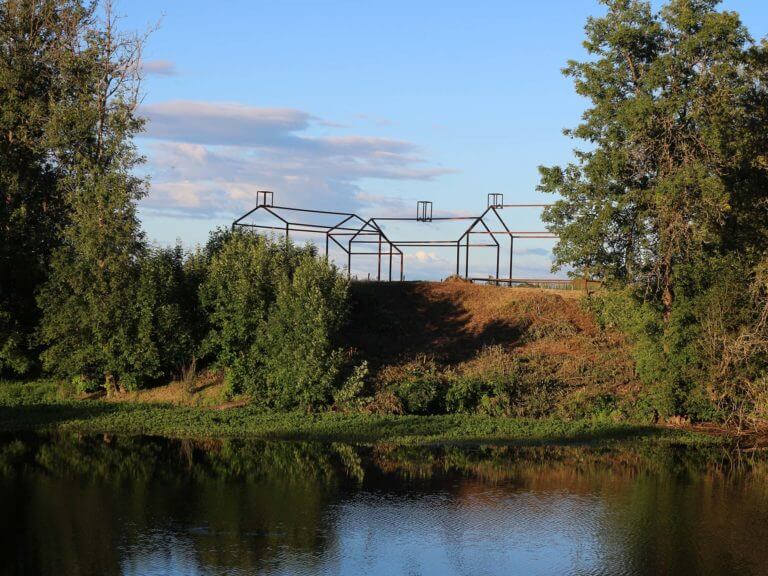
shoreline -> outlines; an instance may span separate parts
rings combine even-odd
[[[87,434],[116,434],[162,436],[170,438],[218,438],[235,437],[280,440],[309,440],[356,443],[386,443],[398,445],[477,444],[512,445],[554,445],[636,440],[685,445],[724,445],[735,441],[735,436],[692,429],[590,419],[576,420],[513,418],[458,414],[422,416],[327,412],[266,412],[251,406],[236,406],[225,409],[185,406],[162,403],[146,403],[118,401],[57,399],[53,385],[39,386],[22,395],[17,392],[25,384],[5,384],[0,387],[0,433],[65,431]]]

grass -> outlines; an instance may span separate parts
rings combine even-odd
[[[384,442],[401,445],[456,444],[551,444],[597,442],[610,440],[643,439],[678,444],[707,444],[723,442],[723,439],[692,432],[650,426],[592,420],[520,419],[467,415],[409,416],[327,413],[279,413],[265,412],[249,406],[218,410],[206,407],[176,406],[169,404],[65,399],[60,396],[56,383],[51,381],[36,381],[25,383],[0,383],[0,432],[61,430],[84,433],[144,434],[177,438],[246,437],[267,439],[320,440],[366,443]]]

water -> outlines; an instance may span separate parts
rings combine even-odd
[[[337,444],[221,440],[197,441],[63,435],[54,437],[0,437],[0,574],[82,575],[399,574],[628,574],[768,574],[768,465],[761,453],[740,453],[720,448],[677,448],[647,444],[602,446],[434,448],[359,447]]]

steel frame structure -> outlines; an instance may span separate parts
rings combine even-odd
[[[404,281],[404,248],[419,247],[448,247],[456,249],[456,275],[461,276],[462,252],[464,253],[464,278],[474,281],[482,281],[509,285],[530,282],[558,282],[554,279],[515,279],[513,273],[515,239],[558,239],[557,235],[547,231],[528,231],[510,230],[499,211],[506,209],[529,208],[547,208],[550,204],[504,204],[502,194],[488,194],[486,209],[478,216],[433,216],[432,201],[418,201],[416,218],[402,217],[374,217],[365,219],[353,213],[273,205],[274,193],[260,190],[257,194],[257,206],[234,221],[231,228],[241,227],[282,232],[287,240],[292,232],[321,234],[325,235],[325,256],[328,257],[331,243],[345,253],[347,260],[347,272],[350,277],[353,256],[377,256],[377,281],[382,280],[382,258],[387,258],[387,279],[393,281],[394,257],[399,258],[399,280]],[[393,240],[383,230],[384,222],[417,222],[421,223],[466,222],[467,226],[458,238],[434,239]],[[484,278],[470,277],[470,254],[472,248],[495,248],[495,276]],[[509,239],[509,263],[508,276],[500,277],[501,252],[502,244],[499,240],[505,237]],[[279,226],[246,222],[247,218],[261,211],[265,212],[280,222]],[[319,216],[337,216],[333,223],[317,224],[308,221],[310,215]],[[375,251],[364,251],[365,246],[373,246]],[[501,229],[492,229],[500,225]]]

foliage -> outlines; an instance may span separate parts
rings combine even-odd
[[[474,363],[469,365],[452,379],[446,398],[447,410],[462,413],[474,412],[495,416],[510,416],[541,417],[552,413],[562,391],[567,385],[554,377],[554,372],[543,357],[535,358],[510,354],[500,346],[490,346],[481,351]]]
[[[257,406],[248,406],[221,411],[203,408],[121,402],[57,400],[56,384],[52,382],[0,383],[0,430],[7,431],[58,429],[84,433],[109,433],[161,435],[178,438],[238,438],[308,439],[360,442],[384,442],[397,445],[410,445],[475,441],[507,443],[576,442],[634,438],[652,439],[671,443],[716,444],[724,442],[723,438],[682,431],[587,419],[567,421],[560,418],[529,419],[525,418],[496,418],[480,415],[397,416],[355,413],[321,412],[308,415],[305,411],[279,412],[266,412]]]
[[[591,58],[582,62],[571,61],[563,72],[574,79],[576,91],[591,102],[581,125],[566,133],[587,143],[588,149],[576,151],[577,162],[566,167],[541,168],[540,190],[562,195],[543,217],[560,237],[556,252],[557,265],[567,265],[605,280],[619,292],[603,301],[604,319],[625,329],[634,342],[639,374],[650,387],[656,408],[662,416],[684,414],[698,418],[712,418],[732,413],[740,398],[733,384],[743,377],[754,383],[756,375],[747,376],[749,360],[742,356],[739,374],[722,372],[716,351],[727,334],[735,334],[753,323],[757,306],[743,301],[755,268],[768,251],[768,131],[765,127],[768,116],[768,44],[755,44],[735,13],[717,10],[716,0],[670,0],[656,13],[648,2],[637,0],[603,0],[608,14],[587,21],[585,46]],[[716,390],[723,377],[729,377],[729,391]]]
[[[322,406],[330,403],[340,380],[341,353],[335,345],[335,336],[347,315],[347,284],[335,267],[317,257],[313,246],[298,247],[290,242],[274,240],[246,231],[237,231],[214,234],[208,248],[210,259],[200,291],[201,302],[208,316],[211,329],[205,340],[203,350],[215,358],[218,365],[225,369],[232,393],[249,392],[257,402],[281,408]]]
[[[76,1],[60,0],[27,1],[11,0],[0,4],[0,372],[27,373],[37,366],[33,334],[40,317],[34,294],[46,277],[51,251],[60,241],[59,233],[68,213],[64,191],[56,185],[61,169],[51,152],[53,143],[62,139],[57,127],[58,102],[75,88],[77,79],[62,73],[62,48],[76,42],[78,31],[91,19],[91,12]]]
[[[285,273],[279,283],[275,302],[269,313],[264,341],[263,390],[259,390],[269,405],[283,408],[324,406],[330,402],[338,385],[342,360],[342,351],[335,347],[334,338],[347,317],[347,282],[333,265],[310,254],[305,254],[300,259],[291,278]]]
[[[447,386],[446,375],[442,372],[433,358],[425,356],[420,356],[399,366],[386,366],[379,377],[383,389],[391,393],[398,400],[405,413],[414,414],[431,414],[443,412],[445,404],[444,399]]]
[[[368,363],[364,360],[361,364],[354,366],[350,374],[339,389],[334,392],[333,399],[333,407],[338,410],[345,411],[358,411],[371,402],[373,398],[368,398],[364,396],[367,380],[369,373]]]
[[[203,343],[202,352],[216,359],[217,364],[226,370],[231,390],[236,393],[256,389],[263,358],[263,348],[269,310],[276,300],[278,287],[283,275],[292,274],[302,253],[309,251],[289,243],[280,242],[246,231],[220,232],[213,233],[207,248],[209,259],[203,280],[200,286],[200,300],[211,327]]]
[[[196,301],[197,280],[189,276],[185,264],[185,254],[179,245],[174,248],[155,248],[148,251],[139,261],[140,274],[135,302],[138,321],[136,343],[141,351],[143,373],[152,378],[159,378],[165,375],[180,374],[187,364],[194,363],[199,334],[196,330],[198,321]]]
[[[65,207],[65,215],[51,225],[57,237],[46,245],[47,277],[38,292],[37,301],[42,317],[38,331],[39,343],[47,347],[41,355],[44,368],[59,375],[97,377],[110,386],[135,387],[144,377],[156,375],[159,360],[145,353],[147,326],[140,327],[140,315],[133,304],[147,293],[142,288],[141,260],[147,252],[136,215],[136,201],[146,193],[146,184],[132,173],[141,162],[132,139],[142,129],[143,121],[136,113],[140,81],[139,66],[142,39],[118,32],[109,2],[103,7],[103,20],[96,16],[96,5],[84,10],[78,2],[42,2],[38,18],[46,23],[61,20],[60,29],[48,31],[54,46],[44,64],[55,78],[44,95],[47,100],[45,134],[40,151],[55,168],[55,180],[49,184]],[[32,3],[10,3],[11,10],[27,10]],[[28,64],[15,62],[18,71]],[[4,24],[14,20],[4,14]]]

